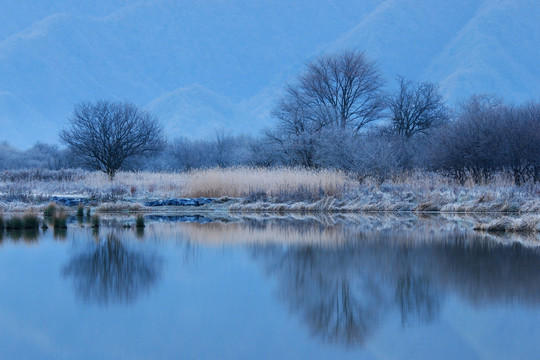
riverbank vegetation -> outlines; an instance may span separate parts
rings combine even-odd
[[[219,203],[234,211],[469,211],[536,212],[540,205],[540,102],[532,101],[514,104],[492,95],[473,95],[453,106],[447,104],[437,85],[427,81],[419,82],[400,77],[392,91],[374,62],[365,54],[354,50],[319,57],[308,64],[295,80],[286,85],[272,113],[274,124],[258,135],[233,135],[218,129],[205,139],[174,138],[166,141],[159,121],[152,115],[132,104],[107,101],[77,104],[69,121],[70,128],[60,133],[66,150],[55,145],[37,144],[27,151],[19,151],[6,144],[0,145],[0,200],[4,209],[19,206],[14,204],[41,204],[54,200],[54,196],[70,196],[93,202],[104,210],[140,209],[145,200],[201,197],[222,198]],[[117,112],[122,115],[117,129],[136,129],[131,139],[119,136],[110,137],[107,117]],[[144,136],[150,127],[152,136]],[[115,164],[104,163],[108,159]]]
[[[80,170],[54,172],[22,171],[0,172],[0,207],[6,211],[38,205],[48,214],[52,205],[47,205],[55,196],[79,199],[91,204],[99,212],[140,211],[148,210],[143,203],[155,199],[208,197],[215,200],[199,208],[208,210],[215,209],[246,212],[251,211],[286,211],[309,212],[321,211],[338,212],[369,211],[465,212],[500,212],[527,213],[540,211],[540,184],[531,182],[517,186],[509,173],[496,173],[486,181],[477,183],[472,175],[463,182],[453,177],[433,172],[409,171],[398,173],[382,182],[374,177],[359,177],[354,173],[326,169],[312,170],[289,168],[256,168],[240,167],[223,169],[217,168],[178,173],[120,172],[111,183],[105,173]],[[183,209],[195,208],[187,206]]]

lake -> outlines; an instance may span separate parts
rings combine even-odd
[[[3,232],[0,238],[0,359],[388,359],[528,359],[538,357],[540,351],[540,250],[534,238],[492,235],[470,231],[474,218],[381,215],[252,217],[218,219],[204,216],[147,216],[145,230],[121,227],[123,217],[110,216],[97,231],[72,220],[68,231]]]

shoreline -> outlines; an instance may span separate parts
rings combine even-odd
[[[104,218],[117,219],[126,218],[130,219],[126,224],[131,224],[135,215],[141,214],[149,218],[176,219],[171,221],[186,222],[198,222],[202,223],[220,221],[228,222],[249,219],[254,221],[265,220],[269,218],[284,219],[296,218],[300,219],[329,218],[367,218],[371,217],[392,218],[416,218],[435,217],[443,219],[456,218],[468,221],[468,230],[493,234],[540,234],[540,213],[537,208],[539,201],[515,203],[511,211],[502,211],[497,209],[506,209],[508,202],[492,203],[483,203],[476,207],[472,203],[464,208],[463,204],[449,204],[436,210],[417,204],[408,203],[406,207],[398,203],[392,208],[378,208],[376,204],[363,204],[357,200],[349,201],[332,198],[322,199],[316,202],[295,202],[287,203],[249,202],[244,198],[226,198],[204,200],[201,205],[175,205],[149,206],[144,204],[155,203],[160,199],[125,199],[114,202],[99,202],[86,199],[85,209],[90,209],[92,213]],[[44,208],[49,204],[53,203],[71,217],[75,216],[78,206],[62,206],[62,198],[57,197],[55,201],[38,204],[26,203],[11,203],[12,207],[5,208],[6,203],[0,203],[3,209],[0,213],[9,217],[19,216],[29,211],[42,218]],[[164,203],[178,202],[195,203],[201,199],[187,198],[165,199]],[[540,241],[540,237],[535,240]]]
[[[372,202],[363,198],[341,199],[328,197],[315,201],[297,201],[283,202],[261,201],[250,201],[246,198],[238,198],[224,197],[215,199],[209,198],[203,198],[206,202],[200,205],[170,205],[171,202],[198,202],[201,198],[159,198],[143,199],[124,198],[113,201],[104,201],[94,200],[90,198],[68,196],[61,197],[55,196],[48,200],[39,202],[5,201],[0,200],[0,211],[4,213],[14,213],[26,211],[30,209],[40,211],[51,203],[63,208],[68,212],[75,212],[79,204],[85,207],[89,207],[100,213],[119,212],[135,213],[140,212],[180,212],[184,213],[201,212],[254,213],[317,213],[328,214],[351,213],[401,213],[424,214],[470,214],[519,215],[540,214],[540,199],[521,199],[486,202],[475,200],[435,204],[430,202],[406,202],[388,199],[380,202]],[[147,205],[150,203],[162,202],[166,205]]]
[[[140,212],[111,212],[95,213],[91,216],[77,217],[72,209],[67,213],[66,227],[58,229],[51,225],[53,219],[44,217],[42,213],[35,213],[40,223],[47,223],[49,227],[30,229],[0,230],[0,240],[27,236],[30,239],[35,239],[49,230],[63,238],[73,231],[87,230],[92,232],[95,236],[112,231],[131,231],[141,238],[146,228],[153,232],[157,229],[199,229],[212,232],[218,237],[222,230],[234,227],[246,228],[247,234],[252,234],[262,228],[277,229],[289,229],[290,226],[301,234],[307,229],[318,229],[312,235],[317,237],[320,232],[332,232],[336,230],[363,234],[358,240],[369,240],[381,234],[395,234],[399,237],[405,236],[412,242],[436,242],[439,237],[445,237],[449,241],[460,241],[466,234],[508,245],[517,244],[540,249],[540,216],[535,215],[522,217],[510,216],[488,213],[432,213],[398,212],[298,213],[258,212],[246,213],[206,210],[181,210],[168,208]],[[143,214],[145,225],[141,228],[137,227],[137,217]],[[4,217],[5,222],[11,217],[20,217],[23,213],[11,213]],[[99,226],[93,226],[94,215],[98,216]],[[282,236],[290,236],[288,230],[283,232]],[[339,245],[339,238],[335,238],[335,245]],[[234,237],[227,240],[234,244]],[[529,227],[534,223],[536,228]],[[271,241],[281,240],[277,238]]]
[[[327,217],[350,214],[411,214],[415,216],[452,215],[490,217],[472,225],[479,231],[519,231],[540,232],[540,183],[528,183],[518,187],[504,174],[496,174],[488,182],[479,184],[469,181],[461,183],[443,174],[418,170],[400,173],[381,184],[370,178],[360,180],[352,174],[326,169],[316,170],[293,168],[260,168],[241,167],[204,169],[181,173],[131,172],[119,172],[112,182],[102,173],[77,169],[61,171],[43,171],[38,169],[23,171],[0,171],[0,212],[8,216],[29,211],[39,214],[51,201],[63,207],[68,214],[74,214],[79,203],[98,215],[114,214],[154,214],[158,215],[179,214],[188,215],[199,214],[209,217],[254,216],[261,217],[271,214],[282,217],[312,215]]]
[[[351,213],[401,213],[424,214],[470,214],[519,215],[540,214],[540,197],[536,199],[521,199],[486,202],[475,200],[471,200],[463,202],[445,202],[437,204],[430,202],[404,202],[397,199],[386,199],[380,202],[374,202],[364,198],[343,199],[328,197],[315,201],[292,201],[288,202],[252,201],[246,198],[237,198],[225,197],[213,199],[208,197],[203,199],[208,201],[200,205],[171,205],[166,203],[175,202],[197,202],[200,198],[159,198],[142,199],[124,198],[113,201],[102,201],[79,197],[68,196],[62,197],[55,196],[46,201],[36,202],[6,201],[0,199],[0,211],[4,213],[14,213],[26,211],[32,209],[39,211],[51,203],[64,208],[68,212],[75,212],[79,204],[85,207],[89,207],[100,213],[117,212],[135,213],[140,212],[181,212],[185,213],[200,212],[257,213],[317,213],[328,214]],[[166,205],[147,205],[151,202],[164,202]],[[66,199],[71,199],[66,206]]]

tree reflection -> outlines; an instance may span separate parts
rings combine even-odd
[[[397,313],[403,327],[415,322],[426,323],[437,320],[445,299],[450,292],[477,306],[491,303],[510,302],[539,306],[540,302],[540,254],[538,250],[517,245],[510,246],[487,240],[483,236],[470,234],[449,234],[446,239],[430,242],[417,243],[391,238],[391,234],[379,234],[379,238],[344,242],[334,247],[316,245],[268,245],[252,247],[253,257],[263,264],[268,274],[278,279],[279,294],[294,312],[300,315],[313,334],[325,341],[342,343],[348,345],[362,344],[383,321],[391,319],[392,315]]]
[[[415,276],[409,273],[409,276],[402,276],[397,279],[396,286],[396,296],[395,298],[401,317],[402,324],[405,325],[412,322],[416,319],[422,322],[430,322],[435,319],[440,310],[440,299],[436,291],[437,287],[433,285],[431,279],[426,276]]]
[[[379,322],[383,311],[387,306],[390,292],[380,275],[375,273],[363,273],[364,269],[353,264],[355,248],[330,249],[311,245],[291,246],[284,251],[280,248],[274,249],[274,245],[255,249],[255,257],[264,261],[268,272],[278,277],[280,294],[295,312],[300,313],[302,318],[308,325],[313,335],[325,341],[349,344],[363,343]]]
[[[120,241],[114,234],[108,234],[106,238],[100,241],[89,250],[77,255],[63,268],[62,273],[66,278],[70,278],[73,282],[77,296],[85,301],[105,305],[117,303],[132,303],[142,293],[149,290],[157,281],[161,274],[162,260],[157,255],[131,249]]]

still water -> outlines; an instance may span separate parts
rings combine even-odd
[[[473,232],[465,219],[372,216],[352,218],[286,218],[248,219],[226,222],[202,218],[169,217],[147,217],[148,226],[142,232],[115,226],[102,226],[98,232],[71,223],[67,232],[4,233],[0,239],[0,359],[418,359],[533,359],[540,355],[540,248],[536,248],[534,240],[523,246],[510,237],[501,238]]]

